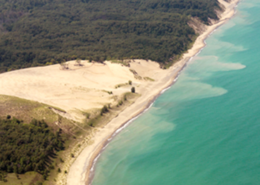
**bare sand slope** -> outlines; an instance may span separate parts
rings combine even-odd
[[[44,103],[61,108],[70,114],[72,119],[78,120],[81,119],[80,115],[80,111],[85,111],[96,108],[100,108],[105,104],[112,103],[116,103],[116,97],[126,92],[130,92],[131,86],[127,85],[117,88],[114,87],[119,84],[126,84],[130,79],[133,83],[133,86],[138,86],[136,88],[137,92],[143,91],[152,82],[145,80],[137,80],[129,69],[132,69],[138,72],[138,75],[148,77],[157,80],[163,72],[157,63],[149,61],[140,60],[136,60],[132,63],[130,68],[119,64],[105,62],[105,64],[95,63],[90,63],[86,61],[82,61],[82,66],[75,66],[75,61],[68,62],[69,66],[69,70],[61,70],[61,65],[54,65],[43,67],[37,67],[24,69],[0,74],[0,94],[10,95],[26,99],[33,100]],[[112,90],[113,94],[107,92]]]

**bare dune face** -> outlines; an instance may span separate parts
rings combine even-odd
[[[158,64],[154,62],[142,60],[136,60],[130,63],[130,67],[127,67],[120,64],[105,62],[104,64],[96,63],[90,63],[87,61],[82,61],[80,66],[76,65],[75,61],[68,62],[69,69],[63,70],[59,64],[49,66],[28,68],[0,74],[0,94],[15,96],[21,98],[32,100],[48,104],[62,109],[69,113],[70,118],[78,121],[83,119],[82,111],[87,111],[91,109],[100,108],[105,104],[109,104],[117,103],[116,99],[125,92],[130,92],[131,86],[135,86],[137,92],[142,93],[153,80],[136,79],[133,70],[138,73],[139,76],[146,77],[156,80],[163,74],[164,70],[160,69]],[[127,85],[130,79],[132,81],[132,85]],[[115,87],[121,83],[121,87],[115,89]],[[112,91],[112,95],[108,93]]]

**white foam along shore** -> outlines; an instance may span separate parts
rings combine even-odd
[[[206,30],[197,38],[192,48],[188,52],[183,55],[183,58],[168,69],[165,72],[161,78],[153,83],[146,91],[143,91],[142,96],[137,99],[136,102],[123,111],[109,123],[94,134],[93,138],[93,143],[86,147],[80,154],[71,166],[66,180],[61,177],[58,177],[57,184],[80,185],[90,184],[92,176],[93,176],[94,166],[100,155],[100,153],[107,145],[110,140],[119,132],[133,121],[139,115],[151,105],[155,98],[166,90],[170,86],[175,82],[179,74],[186,65],[192,58],[194,56],[200,52],[203,47],[205,47],[205,39],[215,30],[220,26],[230,19],[235,13],[235,8],[239,1],[240,0],[232,0],[229,2],[222,0],[218,1],[225,7],[225,11],[221,15],[220,20],[211,26],[207,26]]]

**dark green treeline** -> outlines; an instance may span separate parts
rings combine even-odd
[[[215,10],[220,8],[217,0],[0,0],[0,72],[50,63],[54,63],[77,58],[101,61],[108,59],[139,58],[155,60],[161,63],[168,63],[188,48],[196,35],[193,29],[186,24],[190,20],[190,16],[199,17],[204,23],[208,24],[208,18],[218,19]]]
[[[0,172],[3,171],[10,173],[16,173],[21,174],[30,171],[35,171],[42,174],[45,179],[52,168],[52,159],[56,156],[55,152],[64,149],[63,141],[61,135],[61,130],[54,133],[52,129],[43,121],[32,120],[31,124],[25,124],[15,118],[11,119],[10,120],[10,116],[8,119],[0,119]]]

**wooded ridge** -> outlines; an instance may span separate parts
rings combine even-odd
[[[0,72],[34,66],[58,63],[66,60],[70,60],[78,58],[83,59],[93,60],[101,62],[107,59],[141,58],[154,60],[162,64],[166,64],[173,61],[179,55],[186,51],[197,35],[187,24],[191,17],[197,17],[206,24],[210,23],[208,18],[218,20],[216,10],[221,10],[218,0],[113,0],[0,0]]]
[[[61,134],[61,130],[56,132],[55,132],[43,121],[32,120],[30,124],[26,124],[16,118],[12,118],[8,115],[7,119],[0,119],[0,151],[1,149],[0,158],[0,171],[11,173],[21,174],[30,171],[34,171],[43,174],[44,179],[46,179],[50,170],[54,168],[52,165],[52,161],[56,156],[56,152],[64,149],[63,140]]]

